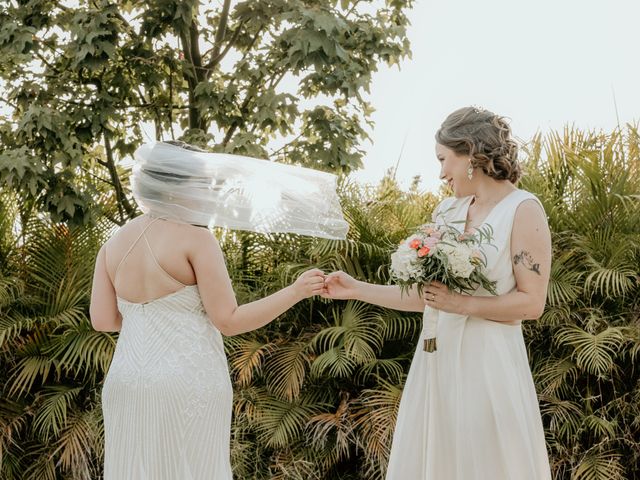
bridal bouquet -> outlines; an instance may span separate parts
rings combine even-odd
[[[486,258],[480,247],[484,244],[491,245],[493,231],[489,225],[482,226],[472,234],[467,233],[461,234],[454,226],[447,224],[440,225],[427,224],[420,227],[417,232],[401,242],[398,248],[391,256],[391,276],[400,286],[403,293],[416,285],[419,291],[432,281],[439,281],[452,290],[460,292],[471,293],[480,286],[495,295],[495,282],[489,281],[484,272],[486,265]],[[424,350],[428,352],[436,351],[437,310],[427,306],[424,312],[424,323],[423,330],[427,336],[424,342]]]

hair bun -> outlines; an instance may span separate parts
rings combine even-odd
[[[522,173],[518,158],[518,146],[511,134],[511,129],[505,118],[487,110],[476,107],[464,107],[453,112],[444,121],[435,136],[438,143],[452,150],[460,155],[470,155],[473,167],[480,168],[486,175],[499,180],[507,180],[515,184],[519,179]]]

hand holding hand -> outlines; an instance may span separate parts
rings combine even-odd
[[[452,291],[440,282],[434,281],[424,287],[423,298],[425,305],[444,312],[453,313],[462,313],[463,295]]]
[[[325,288],[324,284],[325,280],[325,276],[324,272],[318,269],[312,269],[302,273],[292,285],[293,290],[295,291],[299,298],[304,299],[308,298],[314,295],[320,295],[325,292]]]
[[[359,282],[348,274],[342,271],[336,271],[326,276],[325,281],[325,292],[321,295],[323,298],[336,299],[352,299],[356,298],[357,288]]]

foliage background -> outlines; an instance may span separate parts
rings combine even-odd
[[[389,1],[384,9],[368,13],[353,2],[258,1],[229,3],[210,11],[196,2],[82,2],[74,7],[52,0],[8,2],[0,7],[0,70],[12,116],[0,117],[0,477],[8,479],[99,479],[103,452],[100,389],[118,336],[93,331],[87,317],[94,254],[113,229],[137,213],[129,195],[127,172],[116,163],[144,140],[139,122],[153,122],[159,139],[182,135],[186,140],[218,150],[261,155],[343,173],[359,166],[370,108],[364,97],[372,72],[380,61],[395,62],[407,55],[404,12],[411,2]],[[522,157],[527,171],[521,187],[536,193],[546,207],[553,236],[554,260],[545,315],[524,327],[555,479],[640,479],[639,271],[640,263],[640,135],[633,125],[607,133],[566,130],[530,140]],[[302,302],[262,330],[225,340],[235,388],[232,458],[237,479],[381,479],[384,475],[399,400],[420,325],[420,317],[353,302],[330,302],[316,299]],[[218,232],[240,303],[250,301],[284,286],[305,268],[342,269],[367,282],[388,282],[388,252],[414,227],[429,217],[440,196],[421,192],[417,181],[409,191],[401,191],[390,176],[373,189],[342,181],[341,201],[351,228],[347,241],[326,241],[292,236]],[[278,79],[296,78],[298,91],[283,92]]]

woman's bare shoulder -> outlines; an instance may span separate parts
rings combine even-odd
[[[170,245],[172,250],[177,251],[189,252],[201,245],[215,239],[211,231],[205,228],[189,224],[160,219],[153,221],[153,225],[149,225],[150,219],[140,216],[129,221],[118,228],[104,244],[101,248],[117,257],[132,245],[141,235],[144,230],[149,241],[154,245]]]

